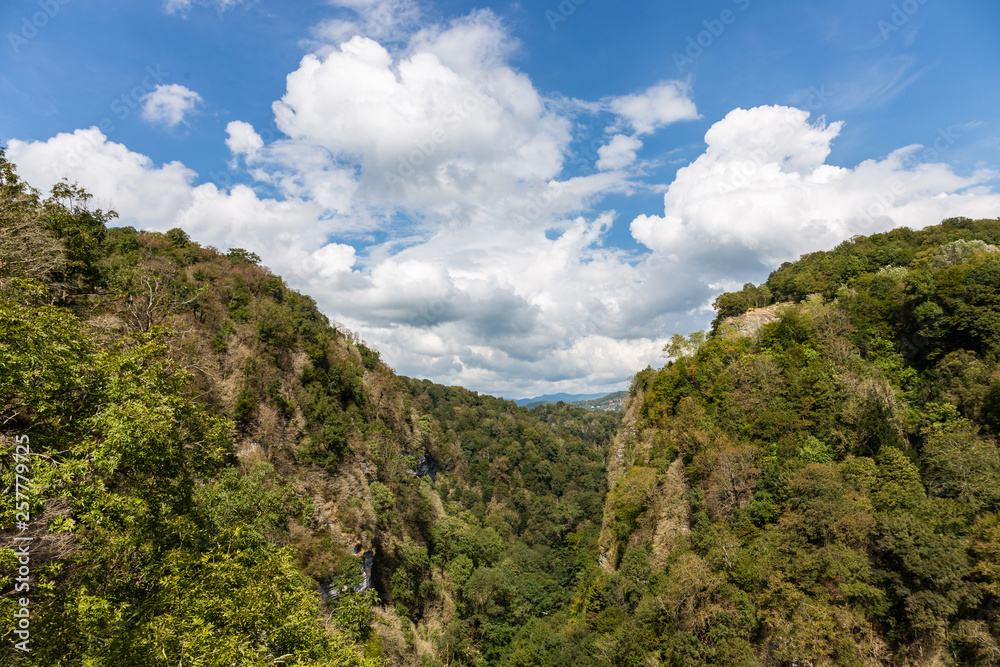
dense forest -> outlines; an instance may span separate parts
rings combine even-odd
[[[1000,665],[1000,220],[950,219],[937,226],[861,237],[781,266],[762,284],[718,296],[712,330],[671,339],[664,368],[636,372],[623,412],[589,410],[562,403],[528,408],[468,390],[399,376],[355,334],[327,320],[310,297],[295,292],[248,250],[204,248],[180,229],[157,233],[111,226],[115,213],[93,209],[87,192],[63,182],[46,197],[22,181],[0,150],[0,583],[0,664],[69,666],[172,665],[401,666],[718,665]],[[25,543],[30,543],[30,576],[19,578]]]
[[[115,212],[92,210],[87,192],[62,183],[46,199],[19,179],[12,164],[0,159],[0,456],[5,492],[2,507],[2,664],[89,665],[363,665],[472,664],[498,661],[520,627],[568,608],[578,573],[593,565],[606,488],[605,452],[621,418],[619,413],[596,413],[562,404],[529,409],[468,390],[398,377],[354,334],[331,324],[310,298],[291,290],[250,251],[203,248],[178,228],[162,234],[108,226]],[[29,588],[15,591],[19,545],[31,536]],[[19,599],[29,598],[29,654],[16,650]],[[15,506],[18,473],[30,488],[27,508]],[[27,462],[15,456],[24,441],[31,446]],[[21,530],[17,513],[26,509],[31,521]]]
[[[675,337],[667,348],[675,358],[662,370],[649,369],[635,376],[619,459],[613,463],[602,547],[612,556],[642,548],[657,556],[657,543],[633,536],[665,502],[684,518],[670,549],[642,581],[623,622],[635,628],[618,664],[638,664],[644,655],[655,655],[671,664],[766,665],[1000,665],[1000,454],[996,444],[1000,420],[1000,220],[951,219],[921,231],[905,229],[849,240],[831,251],[813,253],[778,268],[764,284],[721,295],[715,303],[718,315],[711,332]],[[606,613],[607,603],[599,591],[588,603]]]

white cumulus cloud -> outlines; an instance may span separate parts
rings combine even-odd
[[[9,156],[25,179],[36,187],[46,190],[63,178],[80,184],[94,196],[98,206],[114,209],[121,215],[117,223],[160,232],[179,225],[202,244],[224,248],[239,246],[254,251],[271,262],[276,271],[293,274],[301,270],[312,249],[322,246],[329,230],[320,220],[324,212],[315,203],[292,199],[282,201],[259,197],[248,187],[240,185],[226,191],[211,183],[196,184],[198,174],[177,161],[157,166],[148,156],[131,151],[122,144],[109,141],[97,127],[70,133],[61,133],[46,141],[25,142],[11,139],[8,148]]]
[[[643,145],[641,141],[634,137],[619,134],[612,137],[608,144],[598,149],[599,159],[596,164],[597,168],[601,170],[613,170],[622,169],[629,166],[636,160],[637,152]]]
[[[235,156],[241,155],[251,159],[264,146],[264,142],[254,129],[252,125],[243,121],[232,121],[227,124],[226,130],[227,134],[226,145]]]
[[[608,107],[639,134],[649,134],[666,125],[683,120],[693,120],[701,117],[698,113],[688,85],[679,81],[667,81],[651,87],[641,93],[622,96],[608,100]]]
[[[853,235],[874,233],[900,226],[920,228],[952,216],[988,217],[1000,210],[1000,196],[983,187],[997,175],[985,170],[961,177],[943,163],[921,163],[916,157],[920,146],[903,147],[882,160],[867,160],[850,169],[825,163],[842,123],[809,122],[809,111],[779,106],[763,106],[750,109],[736,109],[712,126],[706,135],[707,150],[693,162],[679,171],[664,196],[664,215],[641,215],[631,222],[632,236],[653,250],[682,258],[698,258],[699,271],[725,272],[724,265],[738,255],[772,266],[810,250],[831,247]]]
[[[11,141],[7,152],[27,181],[44,190],[65,176],[93,193],[99,206],[118,210],[121,224],[162,231],[179,225],[202,244],[250,249],[294,287],[314,297],[330,317],[357,331],[401,373],[513,396],[616,389],[637,370],[660,361],[659,352],[668,336],[705,327],[713,294],[742,283],[805,251],[833,246],[852,235],[907,225],[918,227],[955,215],[996,216],[1000,197],[989,189],[990,171],[960,177],[946,164],[918,162],[916,146],[848,168],[826,163],[842,124],[810,119],[808,112],[782,106],[734,110],[707,130],[705,152],[664,185],[664,210],[632,219],[630,231],[649,251],[620,250],[607,244],[618,215],[594,204],[609,193],[630,191],[629,171],[646,136],[667,124],[699,117],[686,84],[663,82],[640,93],[591,103],[595,110],[617,115],[593,173],[567,178],[575,116],[537,90],[530,78],[510,64],[519,47],[490,12],[477,12],[446,25],[426,27],[399,44],[367,34],[317,44],[287,77],[285,94],[272,105],[283,138],[267,143],[243,120],[228,123],[225,142],[234,157],[244,156],[255,187],[207,183],[181,162],[156,163],[90,128],[35,142]],[[161,122],[179,124],[201,98],[181,86],[173,106],[164,102]],[[338,0],[359,12],[359,27],[384,3]]]
[[[374,39],[356,36],[336,48],[307,55],[288,77],[286,93],[273,105],[277,127],[291,139],[273,144],[268,151],[285,182],[310,196],[325,183],[300,174],[299,154],[320,150],[331,156],[329,164],[355,163],[359,172],[358,193],[369,207],[405,210],[449,227],[473,224],[516,224],[515,220],[530,220],[535,198],[542,197],[548,211],[564,212],[580,207],[580,200],[568,195],[553,204],[546,193],[563,168],[571,136],[569,120],[552,111],[527,77],[504,62],[504,55],[512,48],[510,39],[489,12],[480,12],[444,27],[426,29],[415,35],[404,54],[396,57]]]
[[[160,84],[152,91],[146,94],[142,99],[141,117],[149,123],[160,124],[172,129],[185,120],[186,115],[193,111],[202,100],[199,94],[179,84]]]

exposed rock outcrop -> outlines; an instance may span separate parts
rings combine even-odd
[[[728,325],[734,327],[741,334],[745,336],[753,335],[765,325],[780,319],[778,311],[781,307],[791,305],[791,302],[784,302],[750,310],[740,315],[736,316],[728,317],[722,320],[720,326],[724,326]]]

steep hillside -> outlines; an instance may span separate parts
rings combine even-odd
[[[6,502],[2,506],[2,664],[450,665],[499,660],[519,627],[568,607],[575,574],[596,556],[596,534],[604,498],[604,448],[618,420],[568,408],[535,414],[502,400],[397,376],[355,335],[330,324],[310,298],[291,290],[249,251],[203,248],[177,228],[161,234],[105,226],[115,214],[91,209],[86,192],[62,184],[46,200],[22,182],[0,153],[0,446]],[[23,593],[30,597],[30,655],[14,651],[15,610]],[[14,591],[16,548],[32,536],[29,588]],[[13,505],[17,473],[30,479],[27,510]],[[14,461],[21,443],[30,445],[30,455]]]
[[[601,541],[606,572],[623,573],[634,566],[626,560],[638,548],[653,556],[654,575],[640,585],[631,605],[601,598],[595,609],[618,604],[635,659],[678,665],[1000,665],[1000,487],[1000,257],[1000,221],[955,219],[919,232],[904,229],[847,242],[832,251],[815,253],[777,269],[763,285],[719,296],[715,329],[668,345],[675,358],[661,370],[648,369],[634,378],[623,430],[617,437]]]

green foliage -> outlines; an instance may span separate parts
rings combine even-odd
[[[253,297],[246,280],[237,274],[233,292],[228,305],[228,315],[236,323],[245,324],[251,321],[251,314],[247,307]]]
[[[224,533],[229,536],[239,538],[252,546],[282,544],[287,538],[287,521],[290,516],[302,516],[306,505],[282,479],[274,474],[273,466],[265,462],[259,462],[243,474],[236,468],[227,468],[218,473],[212,481],[195,490],[194,500],[204,513],[213,533]]]
[[[720,323],[723,319],[740,315],[751,309],[764,307],[772,303],[772,294],[770,288],[766,285],[755,286],[751,283],[746,283],[741,291],[724,293],[718,296],[712,305],[718,315],[713,325]]]
[[[343,412],[332,412],[326,416],[320,428],[309,436],[306,444],[300,451],[302,460],[329,469],[335,468],[341,456],[347,449],[349,427]]]
[[[459,556],[465,556],[478,566],[487,566],[495,563],[499,556],[503,546],[502,540],[493,528],[481,528],[469,525],[457,517],[444,516],[436,523],[433,530],[434,551],[449,561]]]
[[[262,259],[255,253],[246,250],[242,248],[231,248],[226,253],[226,257],[235,264],[244,264],[259,265]]]
[[[270,301],[262,301],[255,316],[258,323],[257,328],[258,338],[266,344],[279,348],[288,348],[294,345],[296,338],[293,321],[287,310]]]
[[[406,380],[414,407],[423,415],[416,428],[438,452],[459,451],[469,468],[447,473],[445,484],[439,474],[437,485],[448,513],[434,521],[429,530],[431,557],[443,561],[446,587],[452,586],[461,621],[450,626],[447,641],[440,640],[441,650],[452,655],[452,664],[476,664],[477,654],[493,664],[517,664],[515,656],[535,651],[528,638],[542,629],[533,620],[544,619],[549,639],[568,633],[564,617],[555,617],[570,604],[578,576],[596,566],[597,533],[604,493],[603,455],[620,419],[620,414],[590,412],[564,403],[527,408],[455,387],[443,387],[426,381]],[[428,600],[433,592],[427,581],[414,585],[421,571],[399,568],[391,574],[390,591],[405,602],[412,616],[421,596]],[[587,652],[578,648],[555,648],[545,655],[583,656]],[[405,505],[397,491],[396,507]],[[524,639],[512,644],[515,635]],[[581,640],[586,647],[594,640]]]
[[[302,495],[301,482],[285,480],[265,461],[237,468],[231,439],[234,424],[220,415],[235,414],[241,433],[274,441],[274,412],[287,420],[297,412],[296,376],[281,368],[308,322],[309,336],[326,344],[343,338],[303,299],[298,302],[251,262],[230,270],[216,251],[199,247],[179,228],[162,235],[104,227],[114,214],[89,209],[90,196],[76,186],[60,183],[45,202],[19,180],[0,150],[0,222],[16,230],[21,254],[0,243],[0,318],[0,456],[13,461],[15,436],[30,436],[32,567],[32,665],[219,664],[382,665],[377,652],[363,657],[354,644],[367,639],[370,623],[368,613],[339,616],[343,632],[328,625],[319,605],[315,577],[330,577],[347,557],[354,572],[358,563],[321,532],[314,533],[300,524],[316,525],[310,497]],[[223,401],[217,382],[236,336],[246,363],[235,400]],[[0,635],[8,637],[15,601],[8,588],[0,603]],[[36,253],[37,270],[28,271],[15,262],[25,250]],[[15,518],[10,506],[0,509],[0,528],[9,529]],[[15,470],[4,465],[0,477],[12,496]],[[104,322],[92,331],[77,314]],[[279,459],[284,474],[298,475],[295,467]],[[244,350],[272,345],[270,356]],[[273,329],[258,326],[261,316],[274,321]],[[1,550],[0,559],[9,566],[10,550]],[[215,348],[211,359],[199,351]]]
[[[220,354],[226,352],[228,348],[228,338],[234,333],[235,329],[231,320],[227,319],[223,322],[221,329],[212,336],[211,342],[213,351]]]
[[[376,591],[370,589],[363,592],[348,592],[337,596],[334,602],[334,620],[337,627],[356,642],[365,642],[371,634],[371,627],[372,609],[380,602]]]
[[[90,210],[89,203],[92,197],[78,186],[69,184],[64,181],[53,186],[51,196],[44,202],[42,214],[46,230],[55,238],[61,240],[66,250],[66,262],[62,281],[79,290],[100,281],[99,262],[108,221],[117,217],[115,211]]]
[[[781,313],[781,317],[778,321],[765,325],[760,332],[760,344],[762,348],[767,349],[787,350],[793,347],[806,344],[814,338],[814,330],[808,314],[801,309],[795,308],[790,308]]]
[[[244,432],[249,431],[257,415],[258,403],[255,392],[248,387],[242,387],[237,395],[234,404],[233,416],[236,428]]]
[[[613,531],[618,541],[624,541],[635,529],[641,516],[649,506],[658,483],[658,475],[655,469],[643,467],[636,467],[631,469],[626,477],[619,484],[616,488],[610,502],[613,509]]]
[[[995,616],[997,571],[995,513],[998,507],[997,378],[1000,338],[996,328],[999,222],[956,219],[919,232],[904,229],[845,242],[832,251],[812,253],[773,272],[766,284],[772,301],[798,302],[778,309],[779,319],[746,336],[720,325],[721,320],[754,306],[739,292],[719,296],[714,329],[694,353],[680,354],[661,371],[640,373],[632,391],[644,390],[642,417],[636,426],[651,451],[661,439],[688,465],[691,555],[676,547],[661,594],[669,612],[642,616],[642,625],[660,632],[661,660],[670,664],[732,664],[752,654],[790,663],[859,664],[878,651],[888,651],[882,661],[907,664],[927,650],[945,650],[957,664],[992,664],[1000,626]],[[603,635],[611,637],[625,627],[629,603],[591,585],[586,612]],[[626,475],[608,499],[609,533],[626,540],[626,554],[643,545],[622,520],[643,504],[620,501],[633,484]],[[654,608],[641,600],[635,612]],[[625,573],[624,558],[614,577]]]
[[[464,589],[466,583],[469,579],[475,569],[475,565],[471,558],[464,554],[460,554],[449,561],[446,567],[446,571],[458,587]]]
[[[922,458],[925,466],[924,478],[927,482],[928,490],[932,495],[955,499],[973,515],[986,511],[997,511],[1000,500],[1000,452],[994,442],[984,439],[966,429],[930,437],[924,442]]]
[[[165,233],[166,236],[174,246],[182,248],[189,246],[191,242],[189,235],[181,228],[172,228]]]
[[[982,252],[997,253],[998,249],[995,245],[989,244],[979,239],[968,240],[964,239],[957,239],[941,246],[934,255],[930,257],[928,262],[931,267],[938,269],[964,263],[974,254]]]
[[[685,357],[693,356],[705,341],[705,332],[701,331],[689,334],[687,338],[679,334],[674,334],[671,338],[670,342],[663,348],[663,356],[672,359],[678,359]]]
[[[903,514],[887,520],[881,530],[876,542],[882,584],[889,597],[892,617],[901,621],[891,632],[891,636],[902,638],[928,636],[942,633],[948,625],[948,619],[954,616],[962,606],[975,598],[975,587],[969,579],[971,567],[967,553],[966,540],[958,536],[942,534],[914,515]]]
[[[295,413],[295,407],[294,403],[283,395],[280,380],[276,379],[269,383],[265,391],[271,405],[276,408],[283,417],[287,420],[292,418]]]
[[[872,501],[876,509],[886,512],[893,512],[901,510],[913,510],[925,496],[925,493],[918,470],[911,460],[899,450],[892,447],[884,447],[875,459],[878,469],[878,476],[872,492]]]
[[[374,370],[377,366],[379,362],[379,355],[377,351],[370,348],[362,343],[358,343],[357,347],[361,355],[363,366],[368,370]]]
[[[181,655],[213,655],[229,664],[271,664],[280,656],[292,657],[300,664],[365,664],[345,643],[320,628],[314,593],[294,566],[288,550],[277,548],[288,515],[302,513],[304,506],[276,480],[265,463],[244,474],[220,467],[227,454],[226,423],[208,414],[182,395],[187,376],[164,359],[165,350],[155,330],[106,349],[94,347],[72,315],[51,307],[31,308],[0,302],[0,362],[5,368],[2,391],[7,422],[32,434],[32,448],[41,456],[33,471],[36,492],[43,497],[68,499],[72,519],[62,524],[83,528],[79,553],[64,585],[37,591],[39,640],[33,654],[44,664],[176,664]],[[216,478],[194,490],[196,478],[218,470]]]
[[[46,200],[21,181],[0,150],[0,221],[9,232],[0,243],[0,458],[12,461],[15,435],[31,436],[33,621],[37,665],[277,664],[374,666],[383,662],[462,665],[909,664],[937,657],[955,664],[994,664],[1000,628],[1000,453],[1000,319],[1000,221],[953,219],[919,232],[906,229],[855,239],[779,267],[765,284],[718,296],[713,331],[671,338],[666,367],[636,373],[627,432],[618,413],[592,413],[563,403],[527,409],[456,387],[397,377],[356,335],[331,327],[312,299],[287,288],[252,252],[203,248],[177,228],[161,234],[104,226],[115,214],[89,210],[89,194],[60,183]],[[726,317],[784,300],[777,320],[748,335],[719,323]],[[380,603],[400,617],[402,634],[374,624]],[[373,553],[372,588],[360,593],[361,551]],[[8,636],[15,600],[0,596],[1,635]],[[439,466],[436,477],[416,477],[419,458]],[[10,503],[0,508],[0,527],[9,528],[16,519]],[[609,494],[605,461],[622,467]],[[5,465],[0,474],[9,496],[15,472]],[[15,564],[11,550],[0,550],[5,574]]]
[[[379,482],[373,482],[368,486],[373,498],[373,506],[378,520],[380,524],[387,527],[392,523],[395,516],[395,499],[390,489],[385,485]]]

